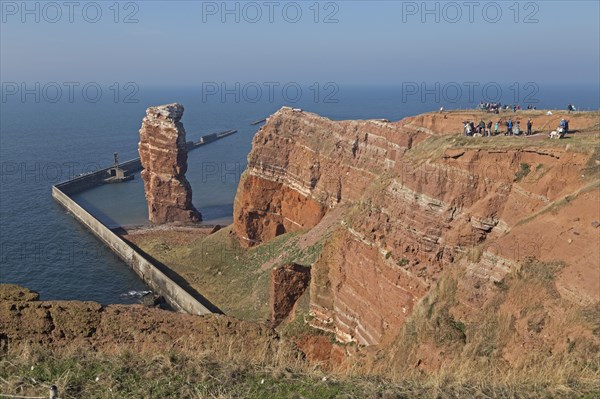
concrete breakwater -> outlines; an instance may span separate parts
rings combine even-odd
[[[103,224],[69,197],[59,186],[52,186],[52,197],[69,211],[72,215],[95,235],[127,264],[132,268],[137,275],[157,293],[163,296],[169,305],[177,311],[200,315],[213,313],[210,309],[168,277],[156,266],[110,229]],[[69,182],[61,184],[62,188],[68,189]]]
[[[111,171],[115,165],[110,166],[99,170],[75,177],[67,181],[56,185],[63,192],[68,195],[73,195],[104,183],[106,179],[111,177]],[[188,142],[188,151],[195,149],[228,136],[236,133],[238,130],[230,130],[202,136],[198,141],[192,141]],[[127,174],[131,174],[136,173],[142,170],[140,158],[137,158],[118,164],[118,167]]]
[[[156,265],[82,207],[71,198],[72,195],[104,183],[110,176],[114,165],[97,171],[78,176],[52,187],[52,197],[65,208],[129,266],[155,292],[164,297],[167,303],[175,310],[197,315],[201,315],[219,312],[215,307],[198,294],[194,295],[183,288],[168,276]],[[237,131],[236,129],[202,136],[197,142],[189,141],[187,150],[191,150],[233,134]],[[142,170],[140,157],[118,164],[118,168],[127,174],[132,174]]]
[[[87,190],[104,183],[105,180],[110,177],[110,170],[114,168],[114,165],[109,167],[92,172],[77,176],[65,182],[57,184],[55,187],[59,188],[64,194],[71,195]],[[119,164],[119,168],[128,174],[139,172],[141,169],[141,163],[139,157]]]

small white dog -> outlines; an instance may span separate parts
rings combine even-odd
[[[555,138],[559,139],[564,137],[565,133],[565,129],[561,127],[559,127],[556,131],[552,131],[549,136],[551,138]]]

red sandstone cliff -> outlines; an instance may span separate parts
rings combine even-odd
[[[241,321],[230,317],[219,315],[207,315],[200,317],[137,305],[110,305],[106,306],[93,302],[67,301],[40,301],[37,293],[15,285],[0,284],[0,348],[13,350],[20,346],[42,346],[52,349],[69,347],[81,351],[91,348],[96,351],[109,353],[120,347],[140,352],[153,352],[153,354],[183,348],[199,353],[206,351],[217,358],[227,356],[227,352],[242,351],[247,354],[255,353],[265,349],[276,349],[279,342],[277,334],[269,327],[255,323]]]
[[[143,169],[141,175],[144,182],[145,193],[148,204],[148,210],[150,221],[157,224],[172,222],[196,222],[201,220],[201,215],[194,207],[192,203],[192,189],[185,176],[187,169],[187,156],[186,133],[181,120],[184,110],[183,106],[178,103],[148,108],[140,130],[139,152]]]
[[[298,300],[305,291],[308,286],[310,279],[310,268],[295,264],[288,264],[278,268],[271,269],[270,284],[271,325],[275,327],[289,317],[293,318],[294,310]]]
[[[536,145],[535,139],[497,137],[489,139],[463,138],[460,134],[462,119],[479,120],[481,113],[427,114],[393,123],[378,121],[333,121],[314,114],[284,108],[272,115],[254,138],[247,169],[239,186],[234,205],[234,229],[241,242],[250,246],[265,242],[280,234],[314,228],[332,208],[341,207],[342,211],[332,238],[327,241],[319,259],[312,267],[310,291],[313,325],[333,332],[340,341],[369,345],[389,342],[395,338],[419,301],[434,287],[441,273],[454,264],[460,265],[464,279],[461,299],[465,304],[460,311],[465,319],[482,305],[490,290],[526,259],[567,262],[556,282],[556,289],[564,299],[583,306],[592,306],[600,301],[600,258],[594,242],[598,242],[598,230],[593,223],[600,219],[600,208],[589,205],[600,202],[597,174],[591,177],[583,171],[590,165],[590,153],[583,150],[571,151],[565,142]],[[572,129],[585,130],[598,125],[597,114],[588,114],[571,120]],[[550,130],[563,115],[536,115],[533,126]],[[565,200],[577,205],[552,213],[551,209],[558,209]]]

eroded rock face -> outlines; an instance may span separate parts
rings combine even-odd
[[[2,284],[0,287],[0,301],[12,301],[16,302],[20,301],[24,302],[35,301],[39,300],[39,293],[17,285],[11,284]]]
[[[0,344],[9,349],[21,346],[41,345],[47,348],[71,347],[75,350],[90,348],[100,351],[110,352],[118,348],[125,348],[141,352],[149,351],[155,353],[184,347],[192,351],[208,351],[213,353],[215,357],[225,356],[227,351],[239,351],[252,356],[265,355],[264,348],[275,349],[278,342],[277,334],[269,327],[261,324],[246,322],[222,315],[208,315],[200,317],[136,305],[112,305],[106,306],[93,302],[67,301],[37,301],[34,297],[24,301],[21,295],[14,297],[15,292],[31,292],[26,289],[0,284]],[[222,345],[226,339],[229,345]]]
[[[145,193],[148,204],[149,220],[156,224],[175,222],[189,223],[201,221],[201,215],[192,204],[192,189],[185,176],[187,169],[187,154],[186,133],[183,125],[180,121],[184,111],[183,105],[178,104],[171,104],[148,108],[140,130],[139,152],[143,169],[141,175],[144,182]]]
[[[504,147],[499,149],[453,148],[446,150],[437,142],[428,139],[447,134],[460,134],[462,119],[476,120],[479,116],[469,112],[445,115],[429,114],[392,123],[377,121],[334,121],[309,113],[284,108],[271,116],[255,137],[246,172],[239,186],[234,206],[234,230],[241,242],[250,245],[265,242],[280,234],[315,227],[330,209],[340,206],[344,213],[335,233],[326,241],[320,257],[312,267],[310,285],[312,325],[335,334],[339,341],[371,345],[383,343],[396,336],[420,299],[427,294],[447,267],[461,258],[467,275],[493,283],[500,281],[520,262],[529,257],[552,260],[564,258],[568,244],[556,234],[546,238],[544,229],[523,221],[586,184],[580,177],[590,155],[553,148]],[[598,254],[588,250],[585,257],[574,257],[568,265],[575,270],[585,270],[591,281],[597,281],[600,273],[589,268],[584,258],[598,262]],[[577,296],[590,302],[595,290],[570,280],[561,292],[582,292]],[[546,116],[538,116],[533,126],[554,125]],[[573,120],[585,128],[597,123],[597,118]],[[515,177],[526,163],[530,173],[521,180]],[[545,216],[535,221],[541,227]]]
[[[281,267],[271,270],[270,292],[271,310],[271,322],[273,327],[275,327],[292,314],[298,300],[308,287],[310,280],[310,268],[296,264],[288,264]]]
[[[250,246],[264,242],[282,234],[313,227],[319,222],[326,212],[327,207],[313,198],[288,186],[284,182],[273,181],[250,174],[244,177],[240,183],[234,207],[238,210],[233,212],[237,221],[235,225],[242,244]]]

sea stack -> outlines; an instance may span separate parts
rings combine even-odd
[[[184,111],[184,106],[175,103],[148,108],[140,130],[139,152],[143,169],[141,175],[143,180],[150,221],[155,224],[161,224],[177,222],[186,223],[201,221],[201,215],[192,204],[192,189],[185,176],[187,169],[187,150],[186,133],[183,125],[180,121]]]

